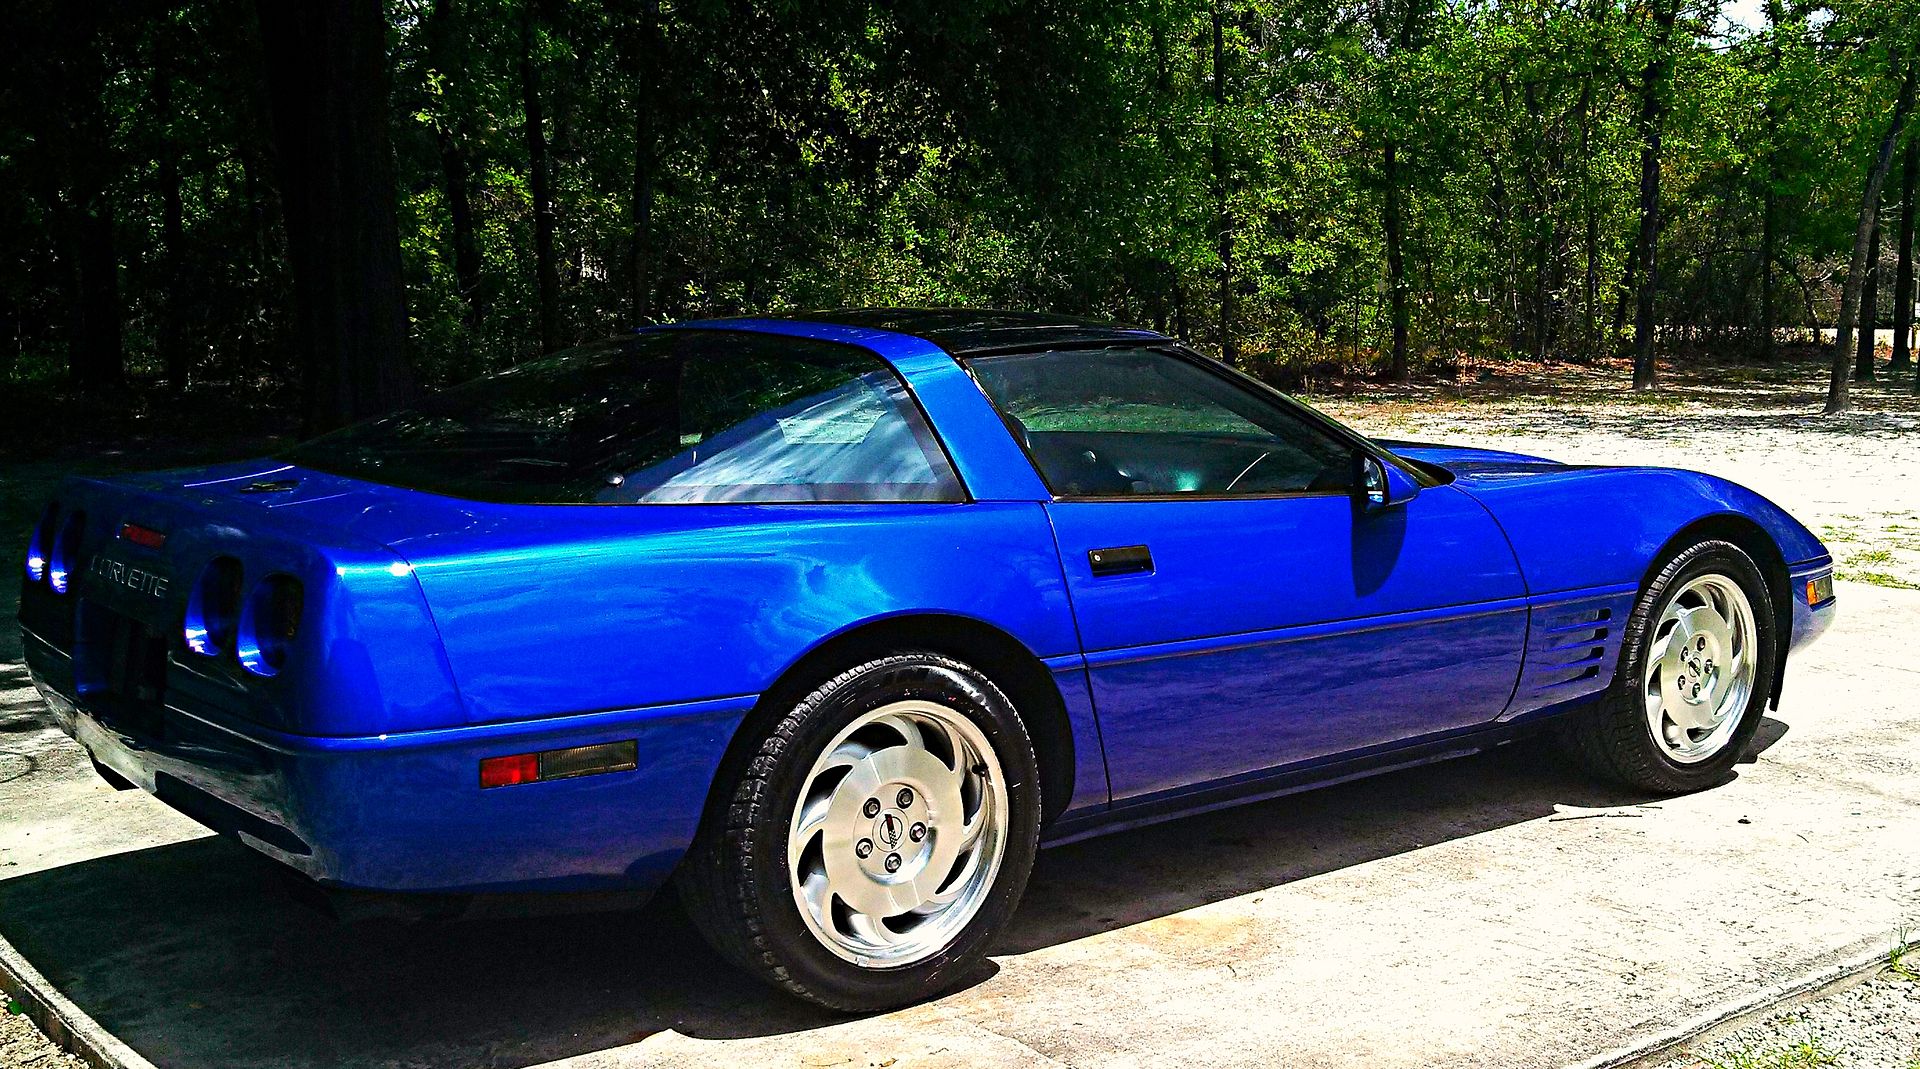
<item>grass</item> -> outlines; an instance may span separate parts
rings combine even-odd
[[[1909,590],[1920,590],[1920,584],[1900,576],[1878,571],[1858,571],[1843,568],[1837,573],[1842,580],[1864,583],[1890,589]]]
[[[1825,1048],[1816,1036],[1782,1047],[1775,1048],[1758,1046],[1727,1055],[1724,1059],[1702,1058],[1701,1063],[1713,1069],[1815,1069],[1838,1065],[1838,1056]]]
[[[1902,930],[1896,938],[1895,944],[1889,952],[1888,957],[1887,972],[1900,979],[1910,982],[1920,983],[1920,962],[1913,960],[1920,951],[1920,945],[1913,942],[1908,931]]]

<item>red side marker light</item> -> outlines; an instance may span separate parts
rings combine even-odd
[[[637,766],[637,739],[482,759],[480,766],[480,786],[487,788],[634,770]]]
[[[480,764],[480,784],[483,789],[533,782],[539,778],[539,756],[536,752],[483,759]]]
[[[168,536],[163,532],[130,523],[123,523],[119,529],[118,538],[143,547],[157,549],[165,544]]]

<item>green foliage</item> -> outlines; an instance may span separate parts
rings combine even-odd
[[[1773,3],[1766,25],[1729,31],[1716,0],[1683,0],[1676,32],[1662,43],[1644,0],[1076,0],[786,4],[754,0],[391,0],[391,97],[400,232],[414,361],[428,382],[452,381],[535,353],[540,307],[521,27],[546,121],[538,132],[550,150],[559,318],[567,341],[674,318],[838,305],[1001,305],[1051,308],[1155,325],[1216,346],[1230,335],[1255,371],[1315,361],[1371,366],[1387,332],[1384,145],[1395,144],[1415,359],[1602,356],[1620,349],[1626,269],[1638,231],[1642,72],[1665,49],[1658,318],[1664,344],[1758,345],[1765,275],[1762,235],[1771,219],[1773,317],[1782,325],[1830,324],[1865,173],[1912,45],[1914,0]],[[195,380],[288,380],[289,283],[252,7],[235,0],[184,0],[159,17],[121,0],[69,19],[49,0],[21,0],[0,21],[15,57],[0,83],[0,376],[44,380],[68,371],[85,317],[112,316],[132,375],[162,377],[174,346]],[[107,212],[118,303],[81,293],[84,218]],[[177,196],[182,228],[169,239],[165,216]],[[1221,225],[1231,233],[1232,261],[1223,278]]]

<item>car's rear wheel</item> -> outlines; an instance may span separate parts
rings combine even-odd
[[[681,869],[680,888],[687,911],[715,948],[746,970],[805,999],[842,1010],[879,1010],[927,998],[965,980],[1019,902],[1037,847],[1040,808],[1037,769],[1029,737],[1013,705],[988,678],[964,663],[933,653],[904,653],[861,664],[823,683],[779,717],[749,759],[722,810],[713,814]]]
[[[1642,593],[1629,620],[1616,678],[1601,703],[1567,723],[1561,735],[1571,753],[1594,772],[1637,789],[1676,794],[1706,788],[1723,780],[1752,737],[1770,696],[1777,650],[1774,621],[1766,581],[1748,554],[1731,543],[1711,539],[1691,546],[1667,562]]]

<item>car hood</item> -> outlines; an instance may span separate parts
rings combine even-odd
[[[1521,477],[1566,469],[1568,465],[1549,459],[1506,451],[1415,442],[1384,440],[1379,443],[1403,458],[1440,467],[1458,477],[1477,480]]]

